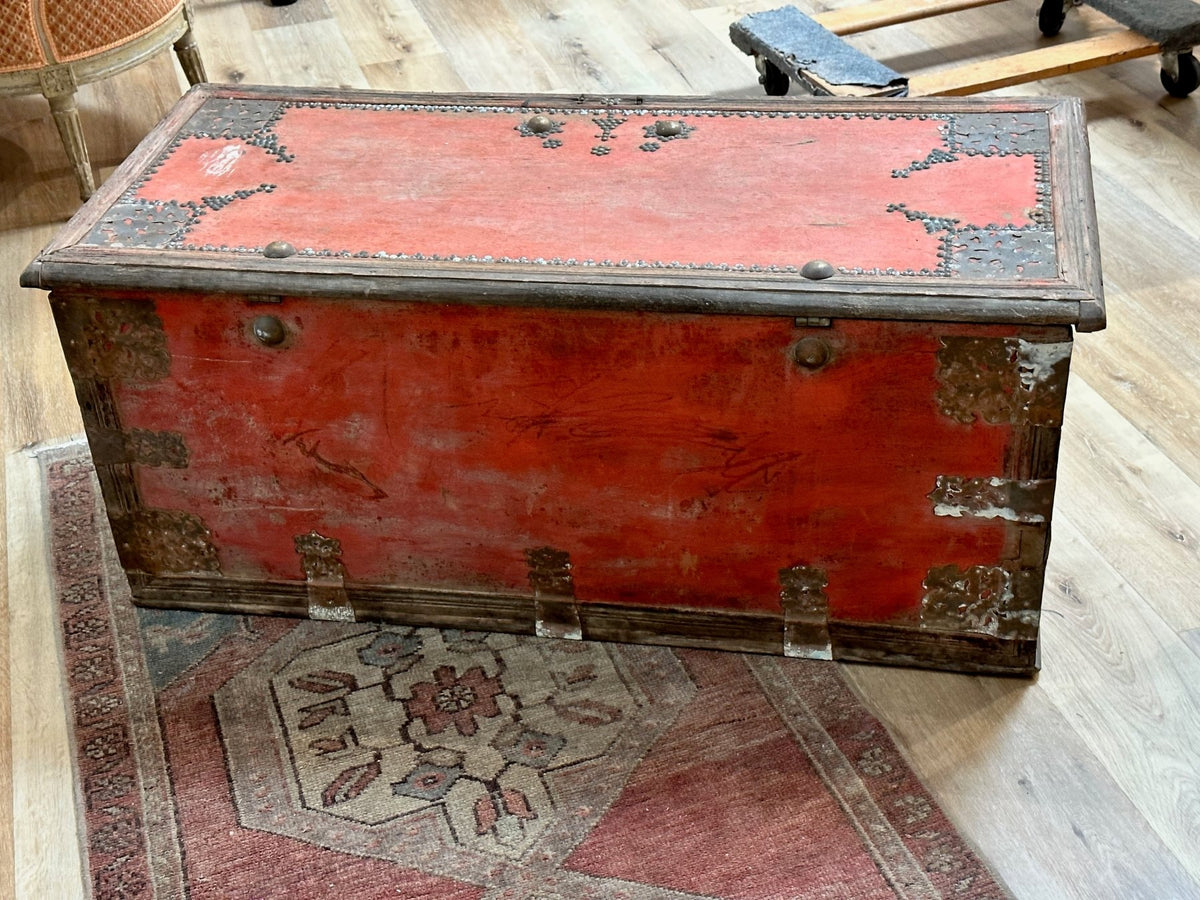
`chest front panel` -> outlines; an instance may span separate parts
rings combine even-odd
[[[1019,385],[1021,340],[1001,327],[846,321],[812,329],[783,318],[581,312],[302,300],[252,305],[237,299],[166,297],[87,301],[80,307],[153,324],[166,359],[152,379],[120,377],[107,382],[123,432],[171,436],[186,452],[186,465],[135,465],[136,493],[145,509],[186,509],[208,528],[222,575],[240,580],[304,580],[294,539],[311,531],[338,539],[347,577],[354,582],[529,594],[529,552],[548,546],[568,553],[578,601],[780,611],[780,572],[799,565],[824,569],[834,618],[882,621],[918,614],[931,566],[1000,565],[1011,550],[1007,519],[939,513],[939,479],[1012,479],[1023,447],[1020,414],[985,417],[989,405],[1013,403],[998,372],[983,389],[998,395],[965,401],[948,386],[963,346],[976,347],[976,365],[1011,366],[1010,384]],[[1033,329],[1023,341],[1064,357],[1061,329]],[[264,314],[281,324],[285,337],[273,347],[256,340],[253,325]]]

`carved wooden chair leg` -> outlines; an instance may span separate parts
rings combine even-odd
[[[189,84],[194,85],[208,81],[198,45],[194,38],[193,31],[189,28],[173,45],[176,54]]]
[[[58,11],[53,15],[10,15],[0,12],[0,97],[40,91],[49,103],[65,149],[71,161],[83,200],[95,193],[96,181],[81,128],[75,93],[79,85],[91,83],[151,59],[172,44],[186,78],[193,86],[208,81],[194,32],[190,0],[70,0],[32,0],[35,11],[47,5]],[[0,8],[9,9],[10,0],[0,0]],[[31,0],[22,0],[17,5],[29,9]],[[104,19],[102,26],[93,27],[97,15]]]
[[[189,84],[194,85],[208,81],[198,45],[194,36],[190,6],[184,5],[184,12],[187,29],[174,43],[173,47]]]
[[[81,199],[86,200],[95,192],[95,182],[88,152],[84,139],[75,98],[74,88],[66,92],[46,95],[57,127],[65,149],[73,167],[80,190]]]

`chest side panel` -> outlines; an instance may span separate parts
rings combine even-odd
[[[187,509],[209,529],[221,573],[237,579],[304,580],[295,538],[314,531],[337,540],[349,582],[529,594],[531,552],[545,547],[568,554],[576,599],[659,606],[780,611],[781,572],[801,566],[825,571],[830,617],[874,621],[912,615],[922,601],[930,567],[996,565],[1011,551],[1011,530],[1003,518],[948,514],[935,492],[942,475],[975,481],[1007,475],[1019,450],[1011,417],[976,414],[976,400],[947,398],[945,384],[958,346],[970,371],[976,341],[1011,355],[1012,335],[998,328],[848,321],[826,328],[798,328],[790,318],[717,317],[296,300],[258,306],[235,300],[160,297],[153,306],[165,340],[161,373],[110,381],[121,428],[127,433],[176,434],[187,451],[186,466],[132,465],[140,503],[150,509]],[[284,327],[283,343],[268,347],[253,338],[252,322],[267,313]],[[804,365],[815,340],[826,358],[815,370]]]

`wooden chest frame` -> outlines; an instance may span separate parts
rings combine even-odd
[[[1071,101],[929,101],[916,108],[891,101],[727,102],[672,98],[438,97],[206,86],[192,91],[24,274],[24,285],[49,289],[121,559],[139,604],[230,612],[279,613],[342,621],[368,619],[590,639],[664,643],[1026,675],[1038,667],[1037,629],[1072,333],[1105,324],[1085,137],[1079,103]],[[278,141],[269,115],[244,128],[231,113],[263,103],[299,108],[502,114],[518,146],[553,149],[575,110],[595,124],[593,156],[605,157],[617,126],[645,113],[646,148],[662,152],[713,117],[870,122],[920,118],[961,133],[911,170],[969,157],[1029,157],[1038,197],[1028,225],[976,228],[893,204],[886,212],[938,236],[940,263],[918,272],[812,261],[793,266],[650,266],[638,262],[394,254],[256,240],[244,245],[193,244],[187,231],[202,215],[247,198],[254,190],[187,203],[147,199],[145,185],[171,178],[172,154],[189,139],[251,145],[276,160],[296,152]],[[407,489],[383,483],[347,437],[336,455],[302,426],[304,410],[328,409],[346,436],[376,404],[348,374],[338,406],[301,390],[284,414],[248,388],[199,387],[204,356],[266,372],[286,355],[321,366],[350,345],[405,372],[407,385],[440,411],[473,407],[475,415],[450,438],[481,441],[477,458],[429,449]],[[865,389],[863,407],[884,422],[910,382],[928,394],[915,414],[891,413],[913,439],[880,439],[899,456],[855,489],[830,455],[875,452],[841,400]],[[234,462],[258,456],[275,488],[220,486],[213,437],[236,407],[278,419],[267,450],[241,447],[265,425],[242,423],[225,448]],[[584,385],[592,366],[605,366],[610,392],[551,417],[528,405],[562,398],[513,347],[554,357],[556,377]],[[751,466],[755,487],[724,493],[696,479],[719,457],[725,479],[747,456],[721,443],[735,433],[765,442]],[[369,575],[367,518],[315,511],[332,482],[350,507],[396,502],[378,515],[378,553],[394,568]],[[240,530],[237,502],[245,503],[249,544],[278,525],[289,546],[244,565],[221,539]],[[301,457],[315,479],[310,528],[279,498]],[[653,536],[663,560],[644,566],[606,537],[623,529]],[[682,497],[656,485],[665,469],[629,476],[636,455],[670,457],[674,482],[696,484]],[[888,512],[888,491],[919,468],[919,510]],[[802,424],[835,452],[789,450],[806,408],[842,412]],[[403,425],[432,447],[442,420],[405,405]],[[617,401],[653,380],[671,400],[654,412]],[[555,475],[559,499],[537,500],[523,453]],[[961,134],[991,116],[1010,130],[980,149]],[[474,369],[471,379],[429,353],[430,343],[450,341]],[[938,470],[957,450],[926,451],[919,432],[931,422],[930,443],[963,443],[961,471]],[[582,432],[616,462],[570,455]],[[758,600],[724,602],[753,568]],[[496,490],[495,453],[512,454],[507,493]],[[391,436],[380,445],[406,465],[421,454]],[[933,558],[913,562],[909,530],[934,549]],[[909,594],[888,594],[916,565],[922,576]],[[425,512],[437,496],[475,512]],[[164,426],[173,403],[187,422],[186,434]],[[601,415],[621,425],[619,440],[596,432]],[[697,423],[686,441],[661,436],[688,423]],[[817,537],[819,520],[829,521],[836,538]],[[190,396],[206,407],[203,414],[182,410]],[[342,347],[313,335],[342,332]],[[760,409],[781,396],[779,416]],[[640,603],[639,577],[655,600]],[[587,494],[612,500],[589,508]],[[406,503],[414,523],[400,529]]]

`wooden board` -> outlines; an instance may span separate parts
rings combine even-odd
[[[78,888],[83,870],[77,835],[68,832],[55,842],[53,857],[42,852],[40,836],[55,831],[74,816],[76,803],[71,725],[63,701],[66,685],[61,667],[47,661],[59,661],[57,606],[40,564],[47,558],[44,507],[40,493],[39,462],[30,452],[9,453],[4,460],[9,501],[7,517],[26,520],[20,528],[8,531],[16,538],[8,543],[8,597],[20,598],[20,603],[7,609],[8,640],[23,649],[9,669],[6,697],[12,697],[13,709],[37,711],[37,715],[17,714],[3,742],[12,755],[12,807],[20,811],[18,828],[4,830],[14,837],[14,854],[21,864],[9,872],[20,889],[9,896],[28,896],[23,889],[36,884],[41,896],[70,897]]]
[[[1119,31],[1090,38],[1053,45],[996,59],[984,60],[912,77],[909,82],[911,96],[949,96],[966,95],[1053,77],[1156,54],[1160,51],[1157,43],[1131,31]]]
[[[811,18],[837,35],[848,35],[950,13],[963,11],[1007,0],[908,0],[877,0],[872,2],[848,6],[819,13]]]

